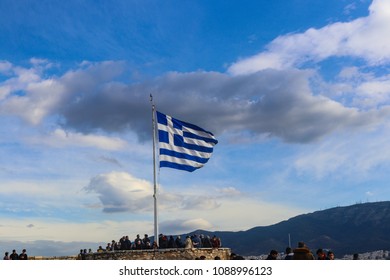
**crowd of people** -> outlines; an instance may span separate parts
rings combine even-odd
[[[4,260],[28,260],[28,257],[26,249],[23,249],[21,253],[19,255],[15,249],[14,249],[10,255],[9,252],[5,252],[3,259]]]
[[[287,247],[284,253],[282,258],[277,250],[271,250],[268,255],[266,259],[269,260],[276,260],[280,259],[289,260],[335,260],[335,253],[331,250],[325,250],[322,248],[317,248],[315,256],[309,248],[304,242],[298,242],[298,246],[293,249],[291,247]],[[355,260],[359,260],[359,255],[354,253],[353,258]]]
[[[142,239],[138,233],[136,237],[132,242],[128,236],[123,236],[117,241],[113,240],[104,246],[99,246],[96,251],[97,253],[101,253],[109,251],[128,250],[138,250],[161,249],[169,249],[182,248],[186,249],[201,248],[221,248],[221,239],[215,235],[212,237],[206,235],[200,234],[194,234],[190,236],[189,235],[182,239],[180,235],[175,237],[171,235],[167,236],[163,234],[159,234],[158,241],[154,241],[152,242],[147,233]],[[92,249],[80,249],[79,259],[84,259],[86,254],[93,253]]]

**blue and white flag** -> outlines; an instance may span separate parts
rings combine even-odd
[[[218,143],[213,134],[195,125],[178,120],[172,117],[156,111],[157,117],[159,145],[159,155],[160,167],[168,167],[187,171],[191,172],[202,167],[209,159],[213,151],[213,147]]]

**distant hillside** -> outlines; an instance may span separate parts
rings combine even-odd
[[[210,235],[215,234],[221,238],[224,246],[231,248],[233,252],[246,256],[253,255],[267,254],[273,248],[282,253],[288,245],[288,236],[290,233],[292,248],[300,241],[304,241],[313,252],[318,248],[326,248],[331,249],[340,257],[346,254],[359,253],[381,250],[390,250],[390,201],[385,202],[365,203],[344,207],[337,207],[325,210],[297,216],[288,220],[269,226],[252,228],[246,231],[234,232],[210,232],[199,230],[195,232]]]

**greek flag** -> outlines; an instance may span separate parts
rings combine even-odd
[[[195,125],[178,120],[172,117],[156,111],[157,117],[157,122],[159,145],[159,155],[160,167],[168,167],[187,171],[191,172],[202,167],[209,159],[213,151],[213,147],[218,143],[213,134]]]

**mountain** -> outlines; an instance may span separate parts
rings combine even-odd
[[[270,226],[263,226],[255,227],[246,231],[232,232],[221,231],[217,232],[212,232],[200,230],[188,234],[201,233],[211,236],[215,234],[221,238],[223,246],[231,248],[233,252],[245,256],[267,254],[272,248],[282,253],[288,245],[290,235],[291,244],[294,248],[299,241],[304,241],[309,248],[314,252],[319,248],[330,249],[334,251],[337,257],[341,257],[346,254],[360,253],[379,250],[390,250],[390,201],[384,202],[364,203],[343,207],[338,207],[297,216]]]

